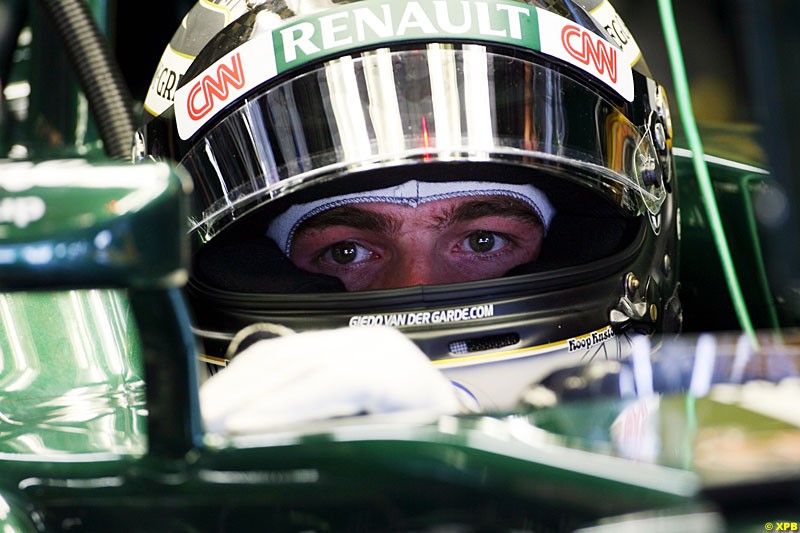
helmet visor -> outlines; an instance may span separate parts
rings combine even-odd
[[[523,57],[481,45],[427,44],[410,48],[382,48],[331,60],[249,98],[206,133],[180,161],[194,177],[196,191],[190,229],[206,241],[235,219],[265,203],[318,182],[368,170],[450,161],[499,162],[537,168],[591,188],[631,215],[658,210],[666,194],[662,180],[651,178],[657,156],[647,127],[635,125],[626,114],[626,107],[601,94],[579,79],[548,64],[533,52]]]

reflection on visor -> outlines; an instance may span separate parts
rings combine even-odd
[[[200,230],[204,239],[211,239],[226,223],[225,214],[239,215],[258,205],[266,195],[273,199],[311,183],[319,176],[432,161],[507,161],[555,171],[602,193],[620,207],[632,213],[658,209],[665,196],[663,181],[653,178],[656,154],[646,132],[632,123],[614,105],[579,82],[542,65],[488,51],[485,46],[430,44],[425,49],[397,51],[381,49],[336,59],[249,100],[210,131],[181,161],[195,178],[195,203],[191,230]]]

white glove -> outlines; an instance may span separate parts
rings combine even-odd
[[[257,342],[239,354],[226,369],[211,377],[200,389],[201,411],[206,429],[212,432],[251,433],[338,417],[382,413],[411,413],[433,419],[443,414],[459,413],[460,405],[455,387],[436,369],[417,346],[396,329],[388,327],[369,327],[305,332]]]

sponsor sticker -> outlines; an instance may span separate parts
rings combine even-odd
[[[595,346],[603,343],[615,337],[615,334],[611,326],[608,326],[601,330],[595,331],[583,336],[571,338],[567,340],[567,347],[569,352],[587,350]]]
[[[604,28],[614,42],[623,52],[625,58],[629,65],[633,65],[641,58],[641,52],[636,41],[624,22],[610,2],[606,1],[591,11],[591,14]]]
[[[307,62],[366,47],[379,47],[386,44],[410,40],[433,41],[453,39],[491,43],[510,44],[549,54],[577,66],[608,85],[630,101],[633,93],[632,73],[628,64],[620,60],[621,52],[616,46],[562,17],[513,0],[446,0],[397,2],[386,0],[368,0],[290,20],[287,24],[258,36],[223,57],[178,91],[175,98],[175,112],[180,138],[187,139],[239,97],[279,74]]]
[[[461,355],[451,354],[449,358],[432,361],[434,364],[443,368],[454,368],[490,362],[504,361],[544,356],[568,356],[570,361],[574,362],[578,356],[581,362],[586,358],[586,351],[593,347],[599,348],[616,336],[610,325],[598,330],[572,338],[539,345],[517,348],[506,351],[494,351],[490,353]],[[620,359],[626,356],[618,342],[604,355],[608,358]]]
[[[613,44],[603,39],[592,32],[569,20],[549,12],[539,11],[539,26],[542,49],[543,53],[559,58],[581,69],[605,83],[628,101],[633,101],[633,75],[629,63],[623,57],[622,51]]]
[[[264,81],[277,75],[271,33],[266,33],[246,43],[220,59],[189,83],[176,92],[175,111],[179,135],[184,139],[191,137],[200,127],[234,101]]]
[[[159,116],[172,106],[179,82],[195,57],[176,52],[169,45],[165,50],[158,65],[156,73],[148,90],[144,104],[145,110],[155,116]]]
[[[493,304],[481,305],[461,308],[390,314],[358,315],[350,317],[349,327],[363,327],[386,326],[397,327],[439,324],[475,320],[492,317],[495,312]]]

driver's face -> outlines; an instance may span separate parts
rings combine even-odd
[[[291,259],[297,266],[311,272],[326,274],[340,278],[349,291],[406,287],[488,279],[501,276],[514,267],[535,260],[539,254],[543,237],[543,227],[533,210],[524,202],[501,196],[474,196],[433,201],[414,207],[382,203],[364,203],[333,208],[309,219],[297,230],[292,244]]]

